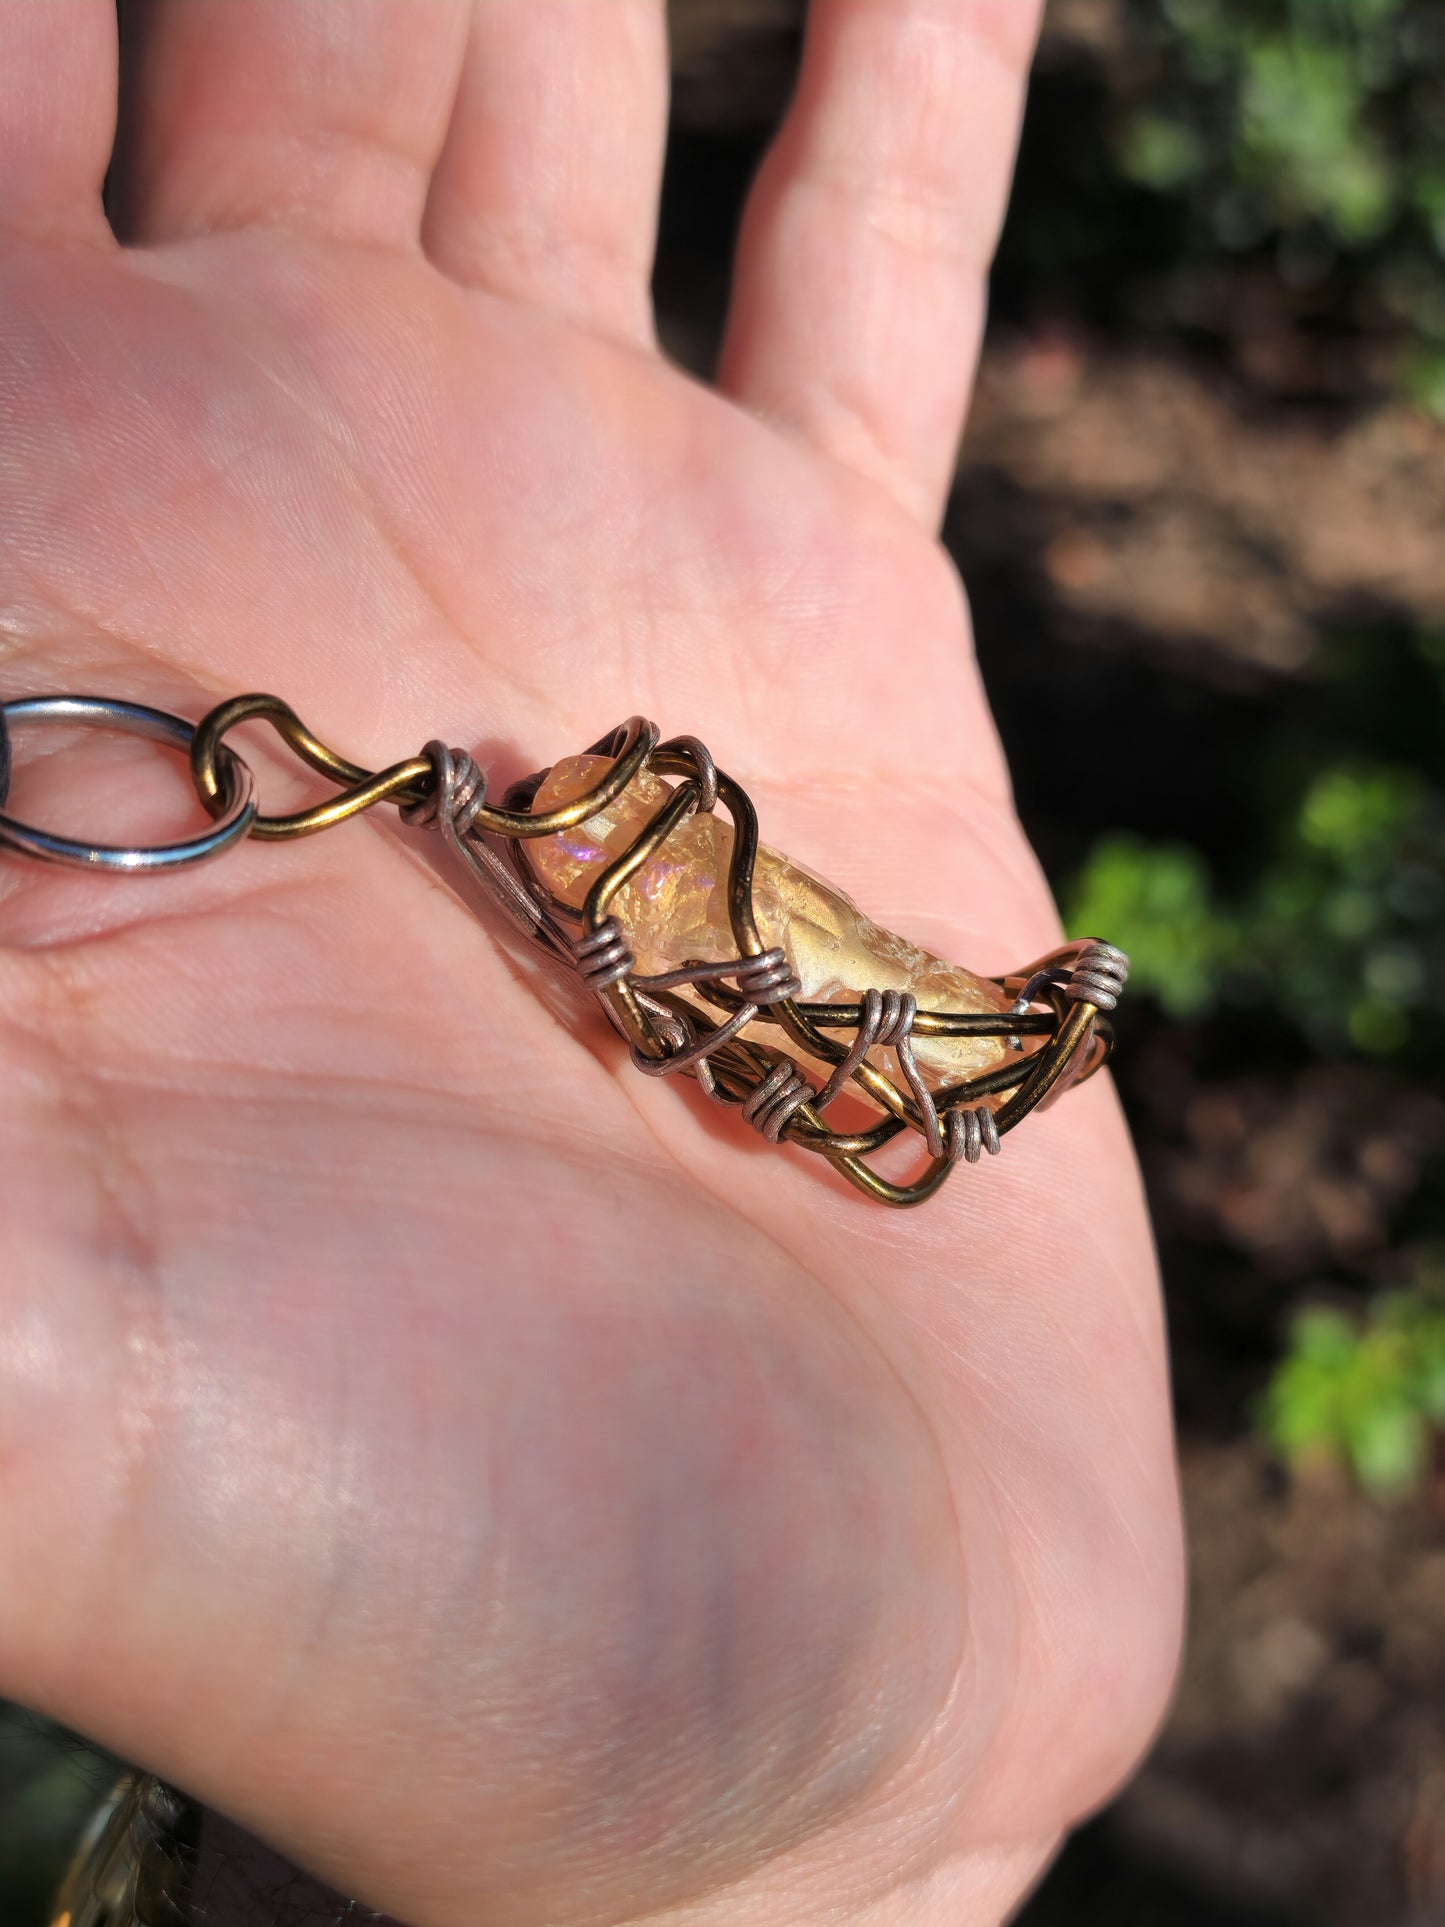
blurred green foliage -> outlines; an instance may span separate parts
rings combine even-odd
[[[1260,1424],[1267,1438],[1287,1461],[1297,1465],[1320,1460],[1346,1463],[1366,1488],[1382,1498],[1415,1490],[1430,1462],[1434,1426],[1445,1425],[1445,1299],[1428,1288],[1378,1299],[1364,1323],[1356,1323],[1337,1310],[1317,1306],[1302,1313],[1295,1322],[1286,1355],[1260,1405]]]
[[[1203,855],[1187,845],[1153,842],[1124,832],[1107,835],[1093,847],[1067,906],[1066,922],[1074,935],[1108,932],[1131,956],[1131,986],[1153,996],[1170,1015],[1197,1018],[1224,1001],[1271,1007],[1282,1024],[1298,1028],[1314,1046],[1384,1055],[1402,1052],[1420,1025],[1439,1017],[1445,987],[1445,797],[1413,769],[1347,759],[1330,764],[1306,782],[1243,888],[1227,897],[1217,888]]]
[[[1440,0],[1118,0],[1105,26],[1070,34],[1068,0],[1059,0],[1059,34],[1045,44],[1023,148],[1019,188],[994,276],[995,313],[1018,323],[1063,316],[1121,339],[1143,335],[1208,348],[1272,391],[1354,397],[1384,381],[1445,416],[1445,7]]]
[[[1282,1059],[1353,1055],[1388,1065],[1395,1087],[1439,1087],[1445,1039],[1445,637],[1426,629],[1408,638],[1393,669],[1386,637],[1362,637],[1323,667],[1315,704],[1279,733],[1253,773],[1251,825],[1227,864],[1191,845],[1120,830],[1103,835],[1089,851],[1066,905],[1067,926],[1076,935],[1105,933],[1131,954],[1131,983],[1170,1017],[1208,1030],[1211,1054],[1228,1060],[1266,1048]],[[1412,1490],[1429,1461],[1434,1427],[1445,1427],[1445,1282],[1422,1280],[1410,1289],[1377,1298],[1359,1325],[1334,1308],[1306,1309],[1295,1322],[1261,1407],[1262,1430],[1288,1463],[1338,1459],[1377,1495]],[[1437,1180],[1424,1186],[1411,1204],[1413,1240],[1445,1237],[1445,1197]]]
[[[51,1919],[53,1898],[83,1829],[117,1772],[116,1763],[79,1742],[74,1736],[28,1712],[0,1702],[0,1927],[41,1927]]]
[[[1130,989],[1153,995],[1169,1014],[1186,1018],[1206,1011],[1215,1000],[1229,963],[1239,950],[1236,922],[1218,907],[1208,866],[1200,852],[1187,845],[1152,842],[1122,831],[1102,838],[1094,847],[1065,912],[1069,934],[1082,936],[1105,930],[1130,955]]]
[[[1136,0],[1129,11],[1130,32],[1152,57],[1147,79],[1118,121],[1114,152],[1125,178],[1155,193],[1184,201],[1190,216],[1185,248],[1194,264],[1214,251],[1269,250],[1286,285],[1321,283],[1341,262],[1363,270],[1366,301],[1409,331],[1401,371],[1421,399],[1445,411],[1445,9],[1432,0]]]

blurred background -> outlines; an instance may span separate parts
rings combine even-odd
[[[971,593],[983,670],[1013,762],[1020,808],[1075,932],[1104,932],[1135,960],[1118,1071],[1150,1187],[1166,1277],[1193,1574],[1192,1635],[1177,1704],[1150,1764],[1111,1810],[1080,1833],[1021,1919],[1031,1927],[1428,1927],[1445,1925],[1445,59],[1443,0],[1052,0],[1032,93],[1015,200],[995,276],[990,335],[945,533]],[[677,359],[706,374],[719,336],[740,199],[792,84],[803,0],[673,0],[676,100],[657,281],[664,341]],[[106,1767],[23,1714],[0,1715],[0,1927],[28,1927]]]

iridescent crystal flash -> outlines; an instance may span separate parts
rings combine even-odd
[[[1010,1002],[995,984],[932,954],[870,920],[846,895],[779,852],[760,845],[754,870],[753,907],[763,942],[783,949],[800,982],[803,1001],[851,1004],[866,988],[911,992],[923,1010],[999,1014]],[[733,826],[716,813],[699,813],[677,828],[610,905],[644,974],[671,972],[692,960],[716,962],[737,954],[729,920],[726,885],[734,838]],[[528,852],[539,876],[559,900],[580,909],[594,880],[633,843],[669,797],[671,787],[651,771],[642,771],[620,795],[579,826],[535,841]],[[1002,1037],[918,1037],[913,1052],[931,1083],[956,1084],[1001,1063],[1008,1047]],[[578,755],[560,761],[543,781],[532,806],[540,814],[595,789],[610,763],[604,756]],[[879,1063],[891,1069],[892,1052],[879,1051]]]

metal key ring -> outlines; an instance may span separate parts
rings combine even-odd
[[[247,835],[256,816],[257,802],[253,773],[239,756],[227,749],[227,799],[224,813],[201,834],[169,844],[129,848],[85,843],[42,830],[0,813],[0,845],[39,859],[88,870],[135,873],[169,870],[200,862],[219,854]],[[8,797],[8,724],[24,722],[62,722],[108,727],[167,744],[188,756],[195,731],[192,724],[170,713],[138,704],[90,696],[62,695],[31,698],[0,704],[0,811]]]

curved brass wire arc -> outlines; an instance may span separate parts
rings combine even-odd
[[[866,1133],[837,1133],[811,1105],[804,1105],[792,1116],[783,1134],[783,1140],[843,1168],[841,1160],[847,1156],[860,1157],[875,1150],[909,1126],[903,1122],[887,1117]],[[782,1053],[748,1040],[733,1040],[708,1059],[721,1093],[728,1102],[741,1106],[773,1068],[791,1061]]]
[[[919,1009],[912,1029],[916,1036],[972,1037],[1031,1036],[1050,1037],[1057,1028],[1058,1017],[1041,1012],[1010,1014],[931,1012]],[[807,1020],[822,1029],[855,1027],[861,1021],[862,1007],[856,1003],[798,1001],[797,1009]],[[709,1000],[730,1011],[742,1004],[741,994],[722,983],[714,982],[694,987]],[[770,1021],[766,1010],[757,1021]],[[684,965],[703,960],[684,959]]]
[[[1018,1056],[1000,1066],[954,1085],[940,1087],[934,1094],[935,1107],[941,1112],[973,1104],[978,1098],[1017,1088],[1032,1074],[1041,1052],[1032,1052]]]
[[[1108,1063],[1114,1053],[1115,1035],[1107,1019],[1101,1015],[1095,1017],[1092,1033],[1087,1035],[1079,1048],[1088,1050],[1088,1058],[1072,1077],[1069,1088],[1076,1088],[1089,1080]],[[1049,1102],[1053,1096],[1046,1094]]]
[[[865,1194],[890,1206],[906,1208],[923,1202],[934,1194],[950,1175],[954,1161],[951,1157],[930,1160],[924,1172],[912,1183],[900,1184],[875,1171],[862,1160],[910,1126],[908,1122],[887,1116],[869,1132],[847,1135],[834,1132],[810,1104],[797,1111],[783,1134],[786,1142],[824,1157],[849,1182]],[[782,1054],[752,1043],[737,1041],[722,1048],[710,1062],[720,1089],[730,1103],[741,1104],[771,1068],[784,1060]],[[966,1090],[982,1095],[984,1085],[992,1089],[1008,1088],[1002,1080],[1021,1081],[1033,1067],[1030,1059],[985,1075],[953,1090],[955,1098]]]
[[[910,1183],[900,1184],[883,1176],[864,1161],[863,1156],[851,1150],[827,1125],[811,1104],[805,1104],[796,1112],[783,1133],[784,1140],[818,1153],[854,1187],[869,1197],[899,1209],[920,1204],[935,1194],[952,1172],[955,1159],[951,1155],[930,1159],[923,1173]],[[907,1128],[920,1129],[914,1121],[885,1118],[875,1130],[888,1132],[879,1143]]]
[[[341,757],[313,734],[287,702],[270,694],[256,692],[217,704],[197,725],[191,748],[191,770],[201,800],[214,815],[223,804],[218,762],[222,741],[229,731],[250,720],[267,721],[305,764],[345,787],[343,795],[309,809],[281,816],[257,815],[250,834],[282,841],[325,830],[386,800],[405,806],[423,801],[433,766],[426,757],[412,758],[375,774]],[[656,724],[635,716],[612,735],[622,740],[611,768],[593,790],[553,810],[537,815],[484,805],[473,817],[472,829],[512,838],[533,838],[573,827],[612,801],[635,778],[659,738]]]
[[[294,813],[257,817],[250,833],[258,838],[277,841],[292,840],[332,828],[388,800],[402,805],[417,799],[417,786],[433,774],[430,760],[423,757],[396,764],[345,790],[331,800]]]
[[[1023,1083],[1033,1069],[1033,1056],[1019,1058],[957,1085],[942,1088],[934,1094],[936,1107],[941,1117],[950,1110],[972,1105],[982,1098],[1012,1089]],[[872,1153],[913,1125],[911,1121],[888,1116],[866,1131],[850,1135],[833,1133],[831,1145],[807,1148],[832,1149],[863,1155]],[[794,1141],[803,1142],[801,1135]]]
[[[634,840],[593,882],[584,901],[583,920],[588,931],[596,931],[608,915],[612,899],[650,858],[673,831],[694,812],[699,794],[697,783],[690,779],[678,785]]]
[[[274,695],[258,692],[229,699],[213,707],[198,723],[192,743],[191,758],[193,776],[203,801],[209,805],[217,795],[216,757],[223,738],[238,725],[252,719],[268,721],[293,751],[313,769],[344,786],[353,787],[368,781],[373,773],[340,757],[312,734],[289,704]]]
[[[760,838],[756,811],[746,790],[725,771],[717,771],[718,794],[733,824],[733,847],[727,882],[729,919],[740,956],[758,956],[766,949],[756,923],[752,897],[754,871]],[[841,1062],[847,1049],[809,1021],[805,1007],[787,998],[764,1008],[759,1020],[780,1024],[802,1049],[821,1062]],[[886,1074],[865,1060],[858,1068],[854,1080],[902,1128],[922,1129],[915,1103]],[[637,861],[622,874],[618,865],[597,881],[594,893],[617,871],[618,877],[603,902],[655,851],[673,825],[657,836],[650,836],[653,825],[622,859],[625,863],[635,852]],[[824,1140],[815,1147],[829,1155],[827,1141],[836,1136],[821,1119],[809,1117],[809,1106],[794,1114],[801,1126],[793,1141],[804,1143],[806,1133]],[[651,766],[670,770],[686,767],[685,753],[669,752],[653,758]],[[1021,1015],[1002,1034],[1034,1033],[1034,1026]],[[1038,1035],[1053,1028],[1049,1019],[1041,1019]],[[678,822],[692,811],[679,811]]]
[[[515,839],[530,839],[572,828],[590,818],[619,795],[646,764],[660,733],[656,724],[637,715],[619,727],[622,743],[613,765],[593,789],[578,798],[537,815],[486,805],[474,819],[473,829]]]
[[[1039,1050],[1020,1055],[993,1070],[955,1085],[941,1086],[933,1095],[939,1113],[1015,1088],[1034,1072]],[[865,1132],[844,1134],[826,1125],[820,1141],[814,1142],[800,1131],[791,1140],[811,1150],[825,1151],[830,1148],[862,1154],[874,1151],[907,1128],[920,1128],[911,1100],[902,1115],[893,1113]],[[1025,1035],[1048,1036],[1057,1028],[1057,1019],[1040,1014],[1001,1021],[999,1028],[971,1034],[1010,1034],[1017,1024],[1023,1024]],[[708,1001],[730,1013],[741,1007],[741,996],[723,984],[715,982],[692,987]],[[754,1022],[782,1026],[773,1007],[763,1007]],[[838,1005],[802,1005],[803,1011],[841,1012],[858,1007]],[[782,1054],[770,1054],[769,1070]],[[1091,1075],[1100,1065],[1093,1063],[1083,1075]]]
[[[757,813],[746,791],[728,774],[718,771],[718,792],[734,826],[733,852],[727,882],[729,920],[741,957],[761,955],[766,947],[757,928],[751,895],[759,838]],[[766,1007],[774,1021],[778,1021],[801,1048],[821,1062],[841,1063],[847,1049],[809,1024],[793,999],[783,999]],[[865,1060],[855,1072],[856,1081],[884,1110],[917,1127],[919,1123],[911,1100],[882,1072]]]
[[[729,919],[740,956],[758,956],[766,949],[756,923],[752,900],[753,877],[760,837],[756,811],[747,792],[734,778],[718,770],[718,794],[733,824],[733,848],[727,883]],[[694,811],[698,790],[696,766],[687,752],[667,749],[647,759],[649,768],[685,776],[674,797],[691,788],[693,801],[672,816],[666,804],[628,851],[593,884],[583,913],[587,928],[596,929],[615,893],[657,849],[674,827]],[[1052,1019],[1024,1015],[1006,1022],[1007,1012],[999,1012],[997,1031],[986,1014],[918,1015],[919,1034],[1047,1034],[1053,1027]],[[822,1062],[841,1062],[847,1050],[808,1020],[815,1008],[784,1000],[761,1011],[759,1020],[781,1024],[804,1051]],[[857,1084],[902,1128],[922,1128],[912,1099],[883,1072],[865,1060],[856,1073]],[[631,1037],[650,1055],[660,1055],[662,1047],[626,980],[604,992]],[[826,1141],[836,1136],[820,1119],[812,1134]],[[520,801],[519,791],[539,787],[541,778],[508,793]],[[802,1144],[808,1124],[802,1111],[804,1123],[795,1140]],[[589,813],[602,806],[586,798]],[[601,744],[594,753],[607,753]]]
[[[1096,1006],[1085,1001],[1072,1005],[1054,1040],[1033,1056],[1033,1075],[995,1114],[995,1125],[1001,1135],[1014,1127],[1043,1100],[1064,1074],[1075,1052],[1083,1043],[1092,1024],[1099,1014]]]
[[[955,1112],[986,1097],[1012,1093],[993,1113],[999,1133],[1011,1128],[1059,1087],[1083,1049],[1089,1059],[1075,1075],[1088,1076],[1108,1058],[1113,1034],[1093,1005],[1067,1003],[1057,987],[1048,993],[1052,1011],[949,1013],[919,1011],[914,1023],[919,1035],[1027,1036],[1040,1042],[1003,1065],[933,1094],[939,1113]],[[957,1161],[950,1150],[909,1183],[895,1183],[864,1161],[904,1129],[923,1129],[914,1101],[865,1059],[854,1074],[857,1085],[886,1114],[866,1132],[836,1132],[809,1102],[799,1106],[783,1130],[784,1139],[827,1160],[856,1189],[895,1208],[916,1205],[935,1194]],[[704,774],[688,749],[672,744],[656,749],[635,764],[684,779],[628,848],[592,883],[579,920],[588,931],[601,927],[616,895],[699,804]],[[717,794],[733,823],[733,846],[726,886],[729,920],[740,957],[757,957],[765,951],[753,904],[753,882],[759,839],[756,811],[738,782],[717,771]],[[861,1022],[862,1006],[782,1000],[761,1008],[757,1021],[779,1027],[806,1055],[823,1062],[842,1062],[847,1049],[826,1033]],[[742,1105],[776,1065],[793,1060],[753,1039],[725,1039],[706,1059],[706,1085],[721,1101]],[[652,1056],[667,1048],[625,978],[603,992],[626,1033]],[[663,1000],[704,1037],[723,1026],[709,1023],[698,1001],[734,1013],[744,1001],[740,993],[717,982],[696,985],[687,1001],[665,993]],[[604,786],[570,806],[583,821],[623,788],[614,765]],[[542,778],[513,787],[508,802],[530,803]],[[550,817],[527,819],[541,834],[551,831]],[[996,980],[1004,996],[1026,979]],[[590,754],[610,754],[614,739],[604,738]],[[529,871],[519,842],[513,845],[519,868]]]
[[[583,905],[583,923],[589,933],[598,930],[607,917],[612,898],[649,859],[673,831],[694,812],[700,793],[697,783],[689,778],[677,787],[628,848],[593,881]],[[625,1026],[628,1036],[650,1057],[664,1056],[666,1046],[643,1009],[631,981],[624,976],[601,993]]]
[[[660,744],[649,759],[649,768],[659,775],[674,775],[700,783],[701,772],[693,755],[687,749],[678,747],[674,743]]]
[[[961,1037],[1046,1036],[1054,1032],[1057,1020],[1043,1013],[1023,1013],[1016,1017],[1009,1014],[931,1012],[921,1009],[916,1014],[912,1028],[913,1036]],[[861,1005],[799,1002],[797,1008],[807,1021],[820,1028],[854,1028],[861,1020]]]
[[[947,1156],[930,1160],[929,1166],[918,1179],[908,1184],[899,1184],[887,1179],[859,1158],[848,1155],[830,1157],[829,1162],[857,1189],[874,1199],[894,1207],[908,1208],[923,1203],[938,1191],[952,1173],[954,1161]]]
[[[825,1125],[823,1132],[815,1137],[803,1127],[791,1133],[791,1141],[806,1149],[829,1155],[835,1152],[869,1156],[907,1129],[918,1129],[911,1117],[903,1120],[890,1114],[868,1129],[854,1133],[841,1133]],[[934,1096],[939,1113],[973,1104],[982,1098],[1009,1090],[1023,1083],[1033,1069],[1032,1057],[1018,1059],[961,1084],[941,1089]]]
[[[341,795],[308,809],[281,815],[257,815],[250,834],[264,840],[290,840],[328,829],[389,799],[404,804],[420,801],[423,785],[432,772],[428,758],[413,758],[375,774],[338,756],[308,729],[294,710],[280,698],[259,692],[233,698],[214,707],[197,726],[191,749],[192,775],[203,803],[214,812],[219,793],[217,763],[225,736],[244,721],[266,720],[307,766],[345,786]]]
[[[762,955],[766,949],[757,926],[753,906],[753,878],[759,842],[759,826],[755,809],[746,790],[725,772],[718,771],[718,793],[733,824],[733,845],[727,881],[727,905],[730,923],[740,956],[747,958]]]

